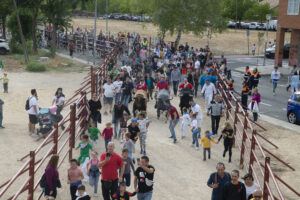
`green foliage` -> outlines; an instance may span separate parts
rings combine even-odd
[[[260,21],[261,22],[266,20],[266,15],[269,14],[273,15],[274,13],[274,12],[270,7],[269,3],[260,4],[257,2],[249,9],[248,9],[246,13],[244,18],[250,20]]]
[[[1,0],[0,7],[0,20],[3,16],[5,19],[7,15],[8,16],[12,11],[12,1],[10,0]]]
[[[19,11],[19,16],[21,23],[23,34],[26,40],[31,39],[32,29],[31,30],[33,18],[31,11],[29,9],[25,8],[20,8]],[[18,24],[16,14],[16,12],[13,12],[10,16],[8,22],[8,27],[11,33],[12,33],[12,37],[15,41],[20,42],[21,42],[21,38],[20,36]]]
[[[46,71],[46,66],[44,64],[37,62],[29,62],[31,63],[27,64],[26,69],[27,71],[34,72],[42,72]]]
[[[9,41],[11,42],[9,44],[11,52],[12,53],[19,54],[23,54],[24,52],[23,53],[23,48],[21,42],[17,41],[13,39]],[[26,42],[28,54],[32,54],[33,52],[33,42],[30,40],[26,41]]]
[[[255,3],[259,3],[255,0],[222,0],[222,6],[223,10],[222,15],[226,18],[233,20],[235,20],[236,18],[236,13],[237,13],[237,17],[237,21],[241,21],[241,20],[245,19],[245,14],[248,10],[252,8],[252,7]],[[236,5],[237,7],[237,12],[236,11]]]

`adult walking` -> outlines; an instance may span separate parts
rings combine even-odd
[[[111,78],[109,78],[111,77],[107,78],[107,82],[103,85],[102,92],[104,95],[103,99],[105,112],[104,111],[104,115],[106,115],[108,114],[107,110],[109,109],[110,114],[112,112],[112,108],[113,98],[115,94],[115,89],[116,89],[114,84],[111,82]]]
[[[207,114],[209,116],[210,114],[211,118],[211,122],[212,130],[213,135],[217,135],[218,133],[218,131],[220,119],[223,115],[224,110],[224,106],[222,102],[222,100],[219,95],[216,95],[214,99],[215,100],[212,100],[209,106]]]
[[[129,77],[126,77],[126,81],[123,83],[121,88],[122,92],[122,102],[124,106],[128,107],[128,104],[130,100],[133,88],[134,88],[133,83],[131,82]]]
[[[125,105],[124,106],[120,100],[118,103],[114,105],[113,112],[113,119],[112,121],[114,125],[114,136],[115,140],[117,138],[119,139],[121,135],[121,131],[118,131],[118,128],[120,123],[123,118],[123,115],[125,111],[128,115],[129,116],[131,115],[129,110]]]
[[[91,113],[90,118],[91,119],[92,119],[96,126],[97,128],[97,123],[101,123],[101,115],[100,111],[102,107],[101,102],[96,93],[95,92],[92,96],[92,99],[88,101]]]
[[[181,74],[177,67],[175,66],[171,73],[171,79],[173,86],[173,92],[176,97],[177,95],[178,87],[179,81],[180,83]]]
[[[51,197],[55,199],[57,195],[57,188],[60,188],[61,186],[59,178],[59,174],[57,169],[59,157],[58,155],[53,155],[50,159],[47,166],[45,170],[45,178],[46,182],[45,186],[44,191],[46,197]]]
[[[177,110],[172,104],[171,106],[170,100],[166,100],[165,102],[167,113],[167,117],[165,123],[167,123],[169,116],[171,117],[170,124],[169,122],[169,127],[171,134],[170,138],[173,138],[173,142],[176,143],[177,141],[176,137],[175,128],[179,121],[179,115]]]
[[[252,79],[251,77],[252,82],[251,87],[252,85],[251,89],[252,91],[252,88],[257,88],[258,86],[260,77],[261,77],[257,69],[258,68],[255,68],[252,73],[251,75]]]
[[[122,92],[121,88],[123,83],[123,82],[120,77],[121,76],[117,76],[116,81],[113,82],[113,84],[115,87],[115,94],[116,92],[115,97],[115,103],[117,103],[121,100]]]
[[[113,142],[109,142],[107,146],[107,152],[103,153],[100,157],[100,161],[97,168],[101,168],[101,177],[102,191],[103,199],[105,200],[109,200],[113,199],[113,196],[116,192],[118,187],[118,183],[122,182],[125,168],[124,162],[123,162],[121,156],[114,152],[115,146]],[[120,172],[118,178],[118,172],[119,168],[121,168]]]
[[[299,77],[297,71],[295,71],[293,76],[291,78],[291,86],[292,94],[299,89]]]
[[[247,173],[242,179],[244,180],[244,182],[246,190],[246,198],[247,200],[253,197],[252,194],[253,194],[255,190],[259,189],[259,187],[254,181],[253,175],[251,173]]]
[[[208,109],[209,105],[213,98],[213,95],[216,94],[216,89],[213,83],[210,82],[210,79],[206,79],[206,80],[201,92],[202,96],[206,97],[205,98],[205,109],[207,113],[208,111]]]
[[[63,118],[62,114],[61,113],[61,112],[63,109],[65,101],[65,94],[64,96],[62,88],[58,88],[53,98],[52,105],[56,105],[57,106],[56,115],[56,123],[59,123]],[[62,129],[64,129],[64,126],[62,126]]]
[[[201,133],[202,119],[203,119],[202,110],[199,104],[197,104],[192,98],[189,102],[189,103],[191,107],[191,111],[193,115],[196,115],[197,125],[198,125],[199,133]]]
[[[207,185],[211,188],[213,189],[212,192],[211,200],[221,200],[223,188],[225,184],[226,183],[232,180],[231,179],[229,172],[225,172],[225,164],[220,162],[218,162],[216,168],[217,172],[212,173],[209,178],[207,182]]]
[[[256,122],[257,122],[258,118],[259,106],[260,101],[261,103],[261,96],[258,91],[258,88],[255,88],[253,93],[252,100],[251,98],[250,110],[252,111],[253,115],[253,121]]]
[[[222,196],[221,200],[246,200],[246,190],[245,186],[242,182],[238,181],[239,179],[239,171],[237,170],[233,170],[231,174],[231,181],[226,183],[223,188]]]
[[[75,47],[74,41],[72,39],[69,45],[69,53],[70,57],[74,58],[73,57],[73,54]]]
[[[135,172],[134,187],[137,193],[137,199],[140,200],[151,200],[152,198],[153,190],[153,186],[154,180],[153,182],[155,169],[152,165],[149,165],[149,158],[146,156],[142,156],[140,161],[137,163],[139,167],[137,168]]]
[[[274,70],[271,74],[271,78],[270,82],[274,83],[273,84],[273,95],[277,94],[276,93],[276,90],[278,81],[280,78],[280,72],[278,71],[278,67],[276,67],[278,66],[274,67]]]
[[[36,137],[39,135],[35,133],[35,126],[38,122],[39,113],[39,109],[38,98],[36,89],[32,89],[31,91],[31,95],[27,101],[26,104],[26,109],[29,115],[29,126],[28,124],[29,130],[29,134],[34,137]],[[28,105],[27,103],[28,101]]]
[[[149,73],[147,73],[145,78],[147,85],[148,90],[147,94],[148,102],[150,99],[150,97],[152,101],[153,100],[153,96],[151,95],[153,95],[153,91],[155,86],[155,81]]]

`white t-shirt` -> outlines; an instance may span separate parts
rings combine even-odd
[[[57,96],[54,96],[55,104],[55,105],[60,106],[62,106],[65,100],[65,98],[66,97],[62,96],[57,99]]]
[[[35,96],[31,96],[29,101],[29,105],[30,109],[28,110],[28,114],[33,115],[34,115],[38,114],[39,112],[39,107],[38,102]],[[37,112],[37,113],[35,111],[33,106],[36,106]]]
[[[106,82],[103,86],[104,92],[105,97],[109,97],[110,98],[114,96],[114,91],[115,87],[114,84],[111,83],[109,86]]]
[[[182,120],[182,124],[187,124],[187,126],[190,122],[191,121],[189,113],[185,113],[184,115],[183,113]]]
[[[193,119],[195,120],[192,120],[191,125],[191,127],[197,129],[195,128],[199,128],[198,127],[197,119]]]
[[[213,83],[205,84],[207,83],[205,83],[202,89],[201,93],[204,94],[206,95],[204,96],[210,95],[212,95],[216,94],[216,89]]]
[[[132,67],[126,65],[120,68],[123,69],[125,68],[127,70],[128,74],[130,74],[132,69],[130,68]]]
[[[196,118],[197,120],[202,119],[202,111],[200,105],[196,104],[192,106],[191,109],[193,114],[198,113]]]
[[[259,187],[255,182],[253,185],[249,187],[245,184],[244,183],[246,190],[246,192],[247,200],[249,196],[257,189],[259,189]]]
[[[200,67],[200,61],[198,59],[195,63],[195,69],[201,68]]]
[[[113,83],[114,87],[115,85],[116,93],[120,93],[121,91],[121,87],[123,83],[123,81],[114,81]]]
[[[139,128],[141,133],[146,133],[147,131],[147,127],[148,119],[146,118],[142,120],[137,120]]]

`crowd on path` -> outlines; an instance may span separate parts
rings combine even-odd
[[[101,183],[102,196],[104,200],[117,199],[128,199],[136,195],[138,200],[151,200],[153,193],[155,167],[150,164],[150,160],[147,154],[147,144],[148,130],[151,126],[151,122],[148,118],[148,102],[154,101],[157,117],[166,116],[165,123],[169,122],[170,138],[174,144],[179,142],[176,127],[181,120],[181,139],[186,141],[186,135],[190,132],[192,136],[191,146],[197,151],[203,146],[203,161],[211,158],[211,143],[217,144],[223,139],[224,150],[223,157],[228,153],[228,163],[232,161],[232,149],[235,139],[235,135],[231,124],[227,121],[223,129],[219,131],[220,121],[225,112],[225,102],[231,100],[222,98],[218,93],[220,89],[215,85],[218,81],[218,72],[226,79],[227,84],[224,88],[233,94],[234,82],[228,69],[226,58],[222,56],[221,61],[214,59],[213,54],[208,47],[195,49],[187,44],[176,47],[174,43],[165,43],[162,39],[153,50],[149,51],[147,39],[143,39],[136,35],[130,50],[128,46],[118,53],[123,65],[113,64],[109,68],[108,75],[102,87],[100,96],[93,94],[88,102],[91,113],[90,118],[86,123],[85,130],[76,149],[80,152],[78,159],[72,159],[67,173],[70,186],[70,195],[72,200],[82,200],[91,198],[85,191],[85,182],[94,188],[94,196],[98,197],[98,183]],[[262,199],[262,194],[252,175],[248,174],[243,177],[244,183],[239,181],[239,170],[233,170],[231,174],[225,172],[225,164],[221,162],[217,164],[217,172],[211,174],[206,184],[212,189],[212,200],[231,200]],[[251,73],[247,66],[244,78],[241,100],[245,110],[249,110],[253,113],[254,121],[258,118],[258,107],[261,100],[257,88],[260,76],[256,69]],[[54,155],[45,171],[45,180],[43,186],[45,194],[48,198],[55,198],[60,185],[59,176],[57,168],[58,156]],[[39,136],[40,130],[36,131],[35,125],[40,122],[42,109],[39,108],[37,91],[33,88],[25,106],[29,116],[29,132],[31,136]],[[59,87],[47,112],[55,118],[54,123],[58,123],[62,118],[62,110],[66,98]],[[202,130],[202,124],[204,117],[209,117],[211,121],[211,130]],[[119,155],[115,150],[116,140],[122,144],[122,150]],[[105,152],[100,154],[96,153],[96,148],[105,145]],[[180,102],[178,106],[172,102],[171,93],[176,99],[178,95]],[[205,103],[204,110],[195,100],[203,98]],[[126,188],[130,186],[132,181],[133,174],[134,191],[128,192]],[[272,79],[273,83],[279,79],[275,69]],[[103,121],[103,115],[112,117],[112,121]],[[105,124],[105,128],[101,131],[98,127],[98,123]],[[249,106],[248,97],[253,93]],[[138,152],[137,141],[140,147]]]

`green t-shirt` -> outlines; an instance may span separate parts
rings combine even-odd
[[[90,158],[90,149],[93,149],[92,145],[89,143],[83,144],[85,143],[81,142],[78,144],[78,148],[80,148],[80,155],[78,159],[78,162],[83,163],[84,163],[84,162],[86,158]]]
[[[4,67],[1,59],[0,60],[0,68],[3,68]]]
[[[88,129],[90,133],[90,139],[94,141],[98,140],[98,135],[100,131],[99,130],[97,127],[91,127]]]

